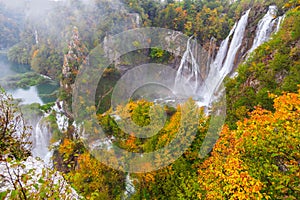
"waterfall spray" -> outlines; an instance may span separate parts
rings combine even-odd
[[[201,79],[200,69],[196,59],[193,54],[193,50],[195,47],[196,42],[193,43],[192,38],[194,37],[190,37],[188,40],[186,50],[183,55],[181,62],[176,75],[174,88],[176,92],[183,96],[195,96]]]

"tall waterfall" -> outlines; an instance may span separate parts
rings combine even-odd
[[[277,7],[274,5],[270,6],[269,6],[268,12],[265,15],[259,22],[256,31],[256,35],[252,46],[250,50],[249,49],[249,53],[253,51],[260,45],[268,40],[269,40],[271,33],[272,33],[274,24],[277,21],[275,20],[277,13]],[[279,23],[280,25],[280,22]]]
[[[211,63],[209,73],[204,83],[203,82],[201,88],[200,92],[205,95],[207,96],[202,96],[201,100],[203,104],[207,106],[209,103],[211,99],[215,89],[218,87],[223,79],[221,79],[220,75],[221,69],[222,71],[224,61],[227,55],[228,51],[230,37],[232,36],[234,32],[237,27],[237,23],[236,22],[234,26],[231,30],[228,36],[222,42],[214,62]]]
[[[212,68],[209,70],[215,70],[213,69],[221,70],[224,60],[226,57],[228,49],[229,43],[230,38],[234,32],[237,25],[237,23],[235,23],[229,34],[226,38],[227,39],[223,40],[220,46],[219,50],[215,59],[213,63],[212,64]]]
[[[199,77],[199,72],[200,70],[191,50],[191,38],[188,40],[186,52],[184,54],[179,68],[177,74],[175,81],[175,90],[182,92],[182,88],[190,88],[194,92],[189,96],[192,96],[198,100],[199,104],[207,106],[211,103],[213,99],[212,99],[221,84],[223,80],[232,70],[237,53],[241,46],[248,20],[250,9],[249,9],[234,26],[225,40],[222,42],[216,57],[214,61],[210,65],[210,69],[208,74],[205,80],[201,80],[201,77]],[[190,72],[189,75],[184,74],[183,71],[184,69]],[[232,41],[229,40],[233,34]],[[188,66],[188,61],[192,62]]]
[[[248,20],[249,12],[250,14],[250,8],[241,18],[237,24],[235,24],[227,38],[223,41],[216,58],[210,67],[210,71],[199,92],[201,92],[202,96],[202,100],[204,104],[208,106],[212,101],[215,94],[219,88],[225,77],[231,72],[233,68],[236,55],[241,46]],[[233,33],[233,36],[228,50],[229,40]]]
[[[196,42],[192,40],[193,36],[188,39],[186,51],[184,52],[179,68],[178,68],[175,80],[175,84],[174,88],[177,93],[178,93],[182,96],[195,96],[197,92],[197,90],[201,80],[200,76],[200,69],[192,50],[196,44]]]

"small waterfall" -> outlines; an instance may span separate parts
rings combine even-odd
[[[136,24],[139,28],[140,24],[140,15],[138,14],[136,14]]]
[[[277,21],[273,19],[277,18],[276,17],[277,13],[277,7],[274,5],[270,6],[269,6],[268,12],[265,15],[259,22],[256,31],[256,35],[252,46],[248,53],[248,54],[255,50],[258,46],[267,41],[268,41],[273,30],[274,23]]]
[[[129,172],[126,176],[125,183],[125,188],[124,197],[125,195],[124,199],[129,199],[131,195],[135,193],[135,188],[133,182],[133,181],[130,177],[130,176]]]
[[[63,109],[63,103],[61,100],[60,102],[56,102],[54,106],[52,108],[56,113],[56,122],[60,131],[63,132],[67,130],[68,124],[68,119],[65,115],[65,111]]]
[[[44,116],[40,118],[40,119],[36,125],[33,136],[32,135],[33,144],[32,153],[34,157],[38,157],[42,159],[47,165],[51,165],[51,163],[52,151],[49,151],[49,147],[51,136],[51,134],[46,124],[43,122]]]
[[[285,15],[281,16],[280,15],[277,19],[277,25],[275,31],[276,34],[279,30],[281,25],[281,24],[285,17]]]
[[[44,121],[44,118],[48,116],[48,114],[44,114],[39,120],[35,127],[32,137],[33,146],[32,151],[33,156],[41,158],[44,162],[44,163],[50,167],[52,167],[52,161],[51,159],[53,154],[53,150],[49,150],[51,137],[51,133],[48,126]],[[58,127],[61,132],[65,131],[67,127],[67,117],[64,115],[63,106],[62,102],[56,102],[54,106],[52,108],[56,113],[56,120]],[[55,146],[59,144],[59,141],[58,143],[52,144],[51,145],[51,146]]]
[[[38,31],[36,29],[35,32],[35,40],[37,46],[39,43]]]

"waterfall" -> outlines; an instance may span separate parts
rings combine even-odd
[[[223,77],[222,76],[222,80],[224,79],[227,74],[231,72],[234,64],[235,59],[237,52],[240,48],[242,44],[242,41],[244,37],[244,33],[248,22],[248,18],[250,11],[250,9],[246,11],[246,12],[241,18],[239,21],[235,30],[234,33],[227,55],[225,62],[221,69],[223,73],[221,73]]]
[[[276,34],[279,30],[280,28],[280,26],[285,17],[285,15],[281,16],[280,15],[277,19],[277,25],[275,31]]]
[[[47,126],[43,121],[43,120],[45,116],[42,116],[36,125],[35,130],[34,128],[34,133],[32,136],[33,144],[32,153],[34,157],[38,157],[42,159],[46,164],[51,166],[51,163],[52,151],[49,151],[49,147],[51,136],[51,134]]]
[[[181,62],[176,74],[175,83],[174,89],[176,93],[178,93],[183,96],[195,96],[196,93],[200,82],[200,69],[194,56],[193,53],[192,49],[193,49],[196,42],[192,41],[193,36],[188,39],[187,46],[186,51],[185,51],[181,60]]]
[[[130,175],[129,172],[126,176],[125,183],[125,190],[124,194],[125,198],[123,199],[129,199],[132,194],[135,193],[135,188],[134,186],[133,181],[130,177]]]
[[[63,107],[63,103],[61,100],[60,102],[56,102],[54,106],[52,108],[56,113],[56,122],[60,131],[63,132],[67,130],[68,124],[68,119],[65,115],[65,111],[63,109],[64,105]]]
[[[257,47],[268,40],[269,40],[271,33],[272,33],[274,24],[276,20],[274,20],[277,14],[277,7],[274,5],[270,6],[269,6],[268,12],[265,15],[259,22],[256,31],[256,35],[252,46],[248,53],[248,54],[255,50]]]
[[[250,12],[250,8],[234,26],[225,40],[222,42],[216,57],[213,62],[210,63],[209,67],[209,71],[207,77],[203,80],[200,73],[200,69],[194,56],[192,50],[196,43],[192,43],[192,37],[188,39],[186,51],[183,56],[175,78],[174,90],[184,96],[193,97],[197,100],[199,105],[209,106],[214,99],[212,99],[215,94],[219,88],[225,77],[232,71],[237,53],[241,46],[244,35],[245,30],[248,22],[248,17]],[[230,41],[231,36],[232,40]]]
[[[219,50],[215,59],[211,66],[211,70],[215,69],[220,70],[221,70],[224,60],[226,57],[228,49],[229,43],[230,38],[234,32],[237,25],[237,23],[235,23],[229,34],[226,38],[227,39],[223,40],[220,46]]]
[[[248,20],[250,9],[249,9],[234,26],[225,40],[221,44],[220,48],[214,61],[210,66],[210,70],[208,76],[202,84],[198,92],[201,93],[201,100],[200,98],[201,103],[207,106],[214,100],[213,97],[226,76],[231,72],[234,65],[235,58],[237,53],[241,46]],[[229,47],[229,41],[232,35],[233,35],[232,39]]]
[[[200,90],[201,93],[206,95],[207,96],[203,96],[201,101],[204,105],[208,106],[209,103],[214,91],[218,84],[219,85],[220,80],[219,74],[221,69],[222,69],[224,61],[227,55],[229,44],[230,37],[232,36],[237,26],[236,22],[229,34],[226,38],[227,39],[223,40],[220,46],[219,50],[215,59],[210,65],[210,68],[209,73],[204,83],[202,83],[202,86]],[[213,86],[213,87],[210,86],[214,85]]]
[[[136,17],[136,22],[135,22],[138,27],[140,26],[140,16],[137,12]]]
[[[44,163],[50,167],[52,167],[52,161],[51,159],[53,154],[53,150],[49,150],[51,137],[51,133],[49,129],[47,124],[44,122],[44,118],[48,116],[50,114],[44,114],[39,120],[34,129],[32,137],[33,146],[32,151],[33,156],[41,158],[44,162]],[[63,103],[61,102],[56,102],[54,106],[50,109],[56,112],[56,122],[58,127],[61,132],[64,132],[67,128],[67,117],[62,113],[64,113],[63,108]],[[58,142],[54,144],[51,144],[51,146],[55,146],[59,144],[59,142]]]
[[[38,32],[39,31],[35,30],[35,41],[37,46],[39,42],[38,36]]]

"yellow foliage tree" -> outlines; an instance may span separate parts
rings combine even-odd
[[[231,131],[225,126],[222,131],[220,138],[216,144],[210,157],[201,164],[199,168],[199,183],[203,191],[199,195],[200,198],[211,199],[268,199],[297,199],[300,195],[300,167],[299,163],[300,159],[300,122],[300,89],[297,94],[293,93],[285,93],[281,96],[269,95],[274,98],[274,104],[275,112],[273,113],[258,107],[249,114],[249,118],[237,123],[238,127],[236,131]]]

